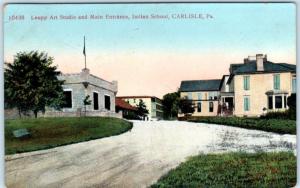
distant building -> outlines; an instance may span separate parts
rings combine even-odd
[[[216,116],[218,113],[218,109],[220,90],[220,86],[221,80],[219,79],[215,79],[217,80],[200,80],[182,81],[181,84],[179,91],[180,91],[180,98],[184,98],[192,101],[195,107],[195,112],[194,110],[193,116]],[[185,114],[180,113],[179,116],[183,116]]]
[[[158,98],[153,96],[121,96],[117,98],[119,98],[127,102],[132,106],[136,106],[138,105],[140,100],[141,100],[144,102],[149,113],[147,116],[147,119],[150,120],[155,120],[162,119],[163,117],[162,103],[161,99]]]
[[[60,111],[57,111],[53,109],[47,109],[44,116],[80,116],[84,115],[91,116],[108,116],[121,117],[121,114],[115,114],[115,100],[118,89],[117,81],[110,82],[98,77],[91,74],[90,73],[89,69],[83,69],[82,72],[73,74],[63,74],[58,77],[59,80],[65,80],[63,87],[65,98],[65,103]],[[90,96],[91,105],[84,106],[84,100],[86,96]]]
[[[268,61],[266,55],[258,54],[255,56],[250,56],[244,59],[244,63],[236,64],[230,64],[230,75],[224,75],[221,80],[206,80],[182,81],[179,91],[180,91],[180,97],[193,101],[195,107],[195,111],[191,116],[210,116],[217,115],[224,116],[228,115],[243,116],[260,116],[271,111],[283,111],[288,109],[287,99],[292,93],[296,93],[296,65],[284,63],[275,63]],[[184,116],[180,112],[178,116]]]
[[[127,102],[122,99],[121,99],[117,97],[115,101],[116,103],[116,112],[118,113],[122,113],[122,117],[125,118],[134,119],[133,116],[136,116],[137,109],[136,107],[131,105]]]

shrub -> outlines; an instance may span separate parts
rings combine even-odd
[[[208,123],[226,125],[243,128],[250,129],[262,130],[264,131],[273,132],[283,134],[296,134],[296,121],[294,120],[282,119],[271,119],[251,118],[229,117],[192,117],[187,121],[196,122]]]

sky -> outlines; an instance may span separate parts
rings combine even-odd
[[[118,96],[135,95],[147,95],[161,97],[167,93],[177,91],[182,80],[221,79],[223,74],[228,74],[229,65],[233,63],[241,63],[245,57],[252,56],[256,54],[267,54],[269,60],[275,62],[296,64],[296,6],[292,3],[169,3],[135,4],[11,4],[6,6],[4,10],[4,62],[12,62],[15,54],[19,52],[36,50],[46,52],[50,56],[54,57],[54,63],[62,73],[74,73],[79,72],[84,68],[83,37],[86,36],[86,54],[87,66],[93,74],[109,81],[118,80]],[[201,14],[201,18],[195,18],[177,19],[182,15],[197,15]],[[128,16],[128,19],[107,19],[107,16]],[[132,19],[138,15],[148,16],[149,19]],[[90,19],[90,15],[102,16],[103,19]],[[69,16],[76,19],[60,19]],[[157,15],[164,17],[159,19]]]

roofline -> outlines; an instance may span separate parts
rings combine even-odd
[[[221,91],[219,90],[181,90],[178,92],[204,92],[217,91]]]
[[[289,70],[291,71],[285,70],[287,71],[266,71],[268,72],[264,71],[259,71],[247,73],[238,73],[232,74],[230,75],[228,80],[226,84],[230,84],[231,81],[234,76],[239,75],[244,75],[259,74],[265,74],[280,73],[290,73],[288,72],[292,73],[296,73],[296,69],[295,71],[293,70]]]
[[[117,96],[116,98],[124,99],[128,98],[126,99],[131,98],[156,98],[160,100],[161,100],[161,99],[155,96],[148,96],[144,95],[146,96],[140,95],[142,96]]]
[[[215,80],[213,81],[217,80],[221,81],[221,79],[206,79],[204,80],[184,80],[180,81],[183,82],[196,81],[212,81]]]

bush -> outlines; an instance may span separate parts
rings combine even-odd
[[[296,121],[294,120],[280,119],[269,119],[251,118],[229,117],[191,117],[188,121],[194,122],[198,122],[216,124],[227,125],[231,126],[244,128],[249,129],[253,129],[265,131],[269,132],[273,132],[283,134],[296,134]]]
[[[287,110],[283,112],[269,112],[265,115],[260,117],[262,118],[260,119],[283,119],[296,120],[296,111],[294,109],[291,109]]]

